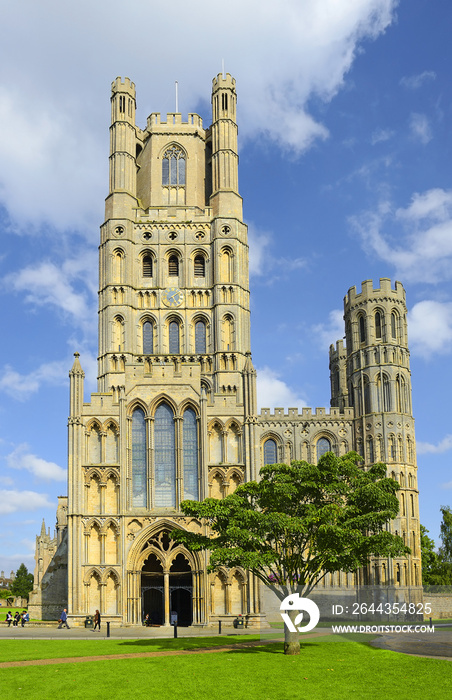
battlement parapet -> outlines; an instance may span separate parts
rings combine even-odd
[[[344,298],[344,305],[346,309],[352,306],[356,303],[365,301],[373,297],[390,297],[397,298],[404,303],[406,297],[404,287],[400,281],[395,281],[395,289],[392,289],[390,278],[380,278],[379,282],[380,286],[375,288],[373,285],[373,280],[363,280],[361,287],[361,292],[356,292],[356,286],[351,287]]]
[[[330,362],[340,357],[346,357],[347,353],[346,348],[344,343],[344,339],[340,339],[336,341],[336,347],[332,344],[330,345],[329,350],[329,354]]]
[[[182,114],[174,112],[166,114],[166,121],[163,121],[161,113],[151,113],[147,120],[147,131],[153,131],[161,126],[167,134],[169,127],[174,126],[189,131],[198,132],[199,129],[203,130],[203,124],[202,117],[195,113],[189,113],[188,116],[187,121],[182,121]]]
[[[224,74],[220,73],[212,80],[212,93],[219,89],[229,88],[235,91],[236,80],[228,73]]]
[[[136,94],[135,88],[135,84],[126,76],[123,81],[121,77],[118,76],[111,84],[112,95],[120,92],[122,93],[126,93],[135,98]]]
[[[212,214],[212,209],[210,206],[203,209],[194,206],[190,207],[179,207],[181,206],[168,207],[168,205],[164,205],[160,207],[150,207],[145,210],[141,208],[136,208],[136,223],[150,223],[163,221],[166,222],[170,219],[174,219],[182,222],[187,229],[191,224],[198,225],[192,220],[202,220],[204,224],[210,223],[210,218]],[[167,227],[174,226],[171,222]]]
[[[274,413],[271,413],[271,408],[262,408],[258,417],[268,420],[269,419],[279,419],[283,418],[288,419],[296,419],[300,418],[305,419],[310,418],[319,419],[323,419],[326,417],[331,417],[348,420],[354,418],[354,408],[347,408],[341,409],[337,407],[331,407],[329,410],[322,407],[318,407],[313,410],[311,407],[303,407],[300,415],[299,408],[289,408],[287,413],[284,412],[284,408],[278,408],[280,407],[274,409]]]

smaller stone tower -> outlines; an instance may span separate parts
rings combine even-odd
[[[364,280],[360,294],[352,286],[344,300],[346,335],[346,389],[343,384],[343,357],[340,346],[333,356],[335,369],[333,375],[338,388],[332,395],[335,401],[345,400],[347,390],[349,404],[355,408],[354,441],[356,450],[368,465],[381,461],[388,465],[388,474],[400,483],[399,497],[400,503],[399,517],[391,523],[392,530],[400,535],[413,553],[408,559],[376,561],[364,575],[365,583],[388,585],[412,590],[421,585],[420,546],[416,455],[411,399],[411,380],[407,332],[405,290],[399,281],[392,290],[390,279],[381,278],[379,288],[374,288],[371,280]]]

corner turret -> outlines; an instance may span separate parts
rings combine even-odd
[[[210,201],[215,216],[230,217],[242,220],[242,200],[238,192],[238,158],[236,112],[237,97],[234,78],[229,74],[224,75],[220,74],[213,79],[212,92],[212,193]]]

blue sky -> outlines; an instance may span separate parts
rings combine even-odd
[[[3,323],[0,351],[0,570],[16,569],[22,560],[32,569],[34,544],[43,516],[53,531],[57,495],[66,494],[68,375],[74,351],[79,351],[87,377],[87,392],[96,390],[97,316],[97,244],[107,186],[110,82],[118,75],[131,77],[137,85],[138,124],[144,126],[148,113],[174,111],[174,80],[179,81],[179,107],[184,116],[197,110],[210,125],[210,81],[223,65],[237,80],[240,147],[240,188],[250,232],[253,360],[259,371],[260,406],[329,406],[328,345],[342,336],[342,299],[349,288],[365,279],[398,278],[407,290],[414,409],[418,450],[421,520],[438,539],[441,505],[451,505],[452,430],[448,407],[452,345],[452,232],[451,131],[452,93],[450,81],[452,7],[443,0],[279,0],[229,0],[226,18],[224,3],[174,0],[170,19],[159,2],[65,2],[20,0],[2,11],[2,88],[0,92],[0,289]]]

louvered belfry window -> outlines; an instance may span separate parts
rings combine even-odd
[[[168,264],[168,274],[170,277],[179,275],[179,261],[176,255],[172,255],[169,259]]]
[[[143,277],[152,277],[153,272],[152,269],[152,257],[149,255],[145,255],[143,258],[142,273]]]
[[[198,254],[195,258],[194,263],[194,276],[197,277],[205,277],[205,260],[203,256]]]

